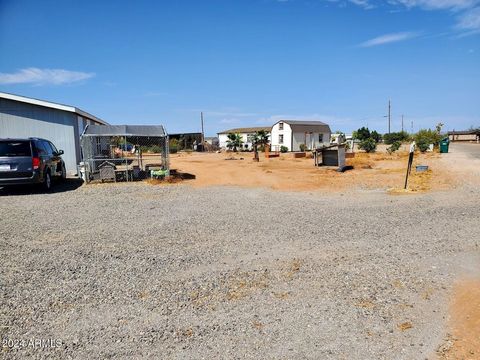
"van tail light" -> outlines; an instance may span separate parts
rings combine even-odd
[[[39,168],[40,164],[40,158],[37,157],[33,157],[32,160],[32,165],[34,170],[37,170]]]

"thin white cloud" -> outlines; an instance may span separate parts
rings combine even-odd
[[[0,84],[21,84],[44,85],[64,85],[79,82],[93,77],[96,74],[60,69],[43,69],[32,67],[30,68],[25,68],[13,73],[0,73]]]
[[[382,45],[408,40],[414,38],[418,36],[418,34],[413,32],[401,32],[397,33],[394,33],[382,35],[366,41],[358,45],[361,47],[370,47]]]
[[[470,31],[480,30],[480,7],[476,7],[461,14],[457,19],[458,20],[456,28],[463,30]]]
[[[428,10],[442,10],[449,9],[458,10],[470,8],[474,6],[480,2],[479,0],[393,0],[389,2],[392,4],[399,4],[403,5],[408,8],[419,7]]]
[[[349,2],[350,2],[365,9],[372,9],[376,7],[368,0],[349,0]]]

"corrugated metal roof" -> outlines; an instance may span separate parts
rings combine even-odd
[[[271,131],[271,127],[247,127],[243,128],[236,128],[223,131],[218,133],[219,134],[239,133],[252,133],[263,130],[264,131],[270,132]]]
[[[17,101],[30,104],[51,108],[75,113],[89,119],[104,125],[107,125],[108,123],[82,110],[72,106],[36,99],[18,95],[8,93],[0,92],[0,98]]]
[[[131,136],[154,137],[163,137],[167,135],[166,131],[162,125],[88,125],[83,132],[82,136]]]

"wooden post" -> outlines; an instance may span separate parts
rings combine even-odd
[[[407,170],[404,187],[405,191],[407,189],[408,179],[409,175],[411,171],[413,161],[415,146],[415,142],[412,142],[411,147],[410,145],[410,150],[408,163]]]

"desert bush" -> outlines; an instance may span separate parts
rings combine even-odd
[[[416,145],[420,151],[421,153],[426,152],[429,148],[431,143],[424,139],[417,142],[416,141]]]
[[[434,147],[438,145],[441,139],[441,135],[437,131],[429,129],[421,129],[420,131],[415,134],[414,139],[416,143],[417,146],[421,152],[424,152],[428,150],[430,144],[434,144]]]
[[[282,145],[280,148],[280,152],[284,153],[288,152],[288,147]]]
[[[368,153],[373,152],[375,152],[377,145],[374,139],[370,137],[360,142],[359,147],[361,149]]]
[[[409,137],[408,133],[404,131],[399,131],[401,132],[395,132],[384,134],[383,137],[384,143],[390,145],[396,142],[401,142],[406,141],[410,138]]]
[[[161,153],[162,151],[161,147],[157,145],[153,145],[149,147],[148,152],[153,153]]]
[[[387,148],[387,152],[390,154],[391,154],[396,151],[400,149],[401,143],[398,141],[396,141],[392,143],[390,147]]]

